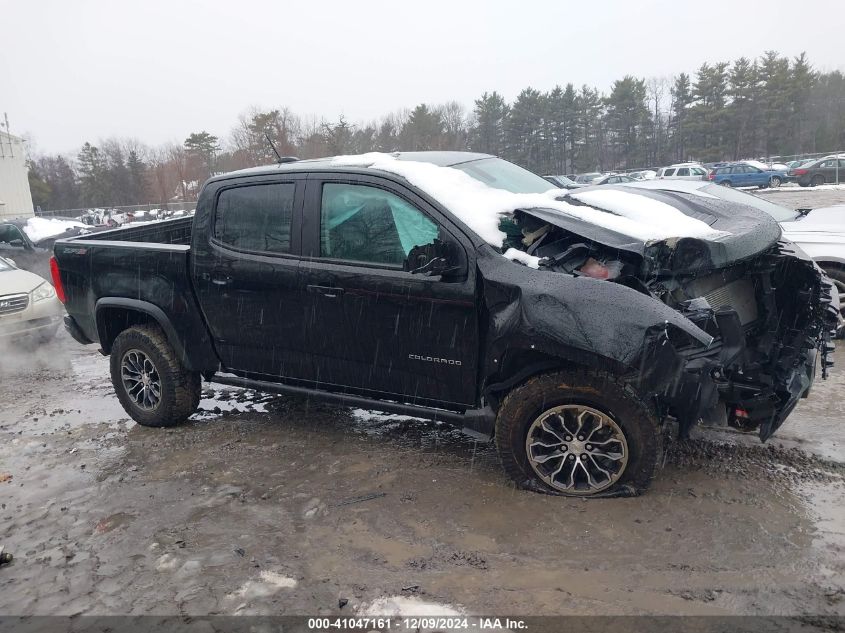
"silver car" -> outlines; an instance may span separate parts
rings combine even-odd
[[[0,341],[18,341],[25,338],[40,340],[48,340],[54,336],[61,321],[63,310],[52,285],[36,274],[18,269],[13,261],[0,257]]]

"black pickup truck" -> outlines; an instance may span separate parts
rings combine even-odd
[[[278,393],[301,394],[343,404],[447,421],[495,442],[505,469],[522,487],[565,495],[625,495],[644,491],[657,470],[668,428],[685,435],[698,420],[732,425],[770,437],[810,388],[819,364],[826,375],[839,305],[836,290],[818,267],[782,236],[779,226],[748,195],[747,204],[721,198],[718,185],[642,189],[626,184],[552,191],[542,178],[493,156],[456,152],[415,152],[289,162],[217,176],[204,184],[194,217],[57,241],[51,266],[56,288],[67,309],[66,328],[79,343],[97,343],[111,358],[111,379],[123,407],[140,425],[170,426],[188,418],[199,405],[201,379]]]

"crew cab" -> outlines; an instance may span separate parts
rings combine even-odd
[[[408,152],[286,162],[212,177],[202,188],[194,217],[57,241],[51,266],[56,288],[67,310],[66,328],[79,343],[96,343],[108,355],[115,393],[130,416],[144,426],[169,426],[187,419],[199,405],[201,379],[272,392],[300,394],[342,404],[447,421],[477,436],[495,440],[504,469],[521,487],[562,495],[636,495],[649,485],[661,460],[665,428],[678,428],[682,436],[702,418],[758,430],[763,441],[773,434],[813,383],[817,359],[826,375],[839,294],[818,266],[782,237],[778,222],[749,204],[726,203],[704,187],[699,194],[644,190],[621,184],[550,191],[547,180],[494,156],[459,152]]]

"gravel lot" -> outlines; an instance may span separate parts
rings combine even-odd
[[[170,430],[147,429],[131,423],[113,395],[106,360],[92,347],[80,347],[63,334],[38,352],[2,351],[0,368],[0,543],[16,556],[13,564],[0,567],[0,614],[364,614],[389,610],[511,614],[845,614],[845,381],[845,349],[837,350],[833,377],[817,386],[772,440],[762,446],[756,437],[715,429],[700,429],[696,438],[671,449],[661,475],[647,494],[634,499],[570,500],[515,490],[499,469],[493,448],[439,424],[207,386],[201,410],[186,424]],[[803,191],[768,194],[803,207]]]

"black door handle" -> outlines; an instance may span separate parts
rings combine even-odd
[[[307,290],[309,293],[322,295],[329,298],[336,298],[341,296],[344,292],[343,288],[314,285],[308,285]]]

